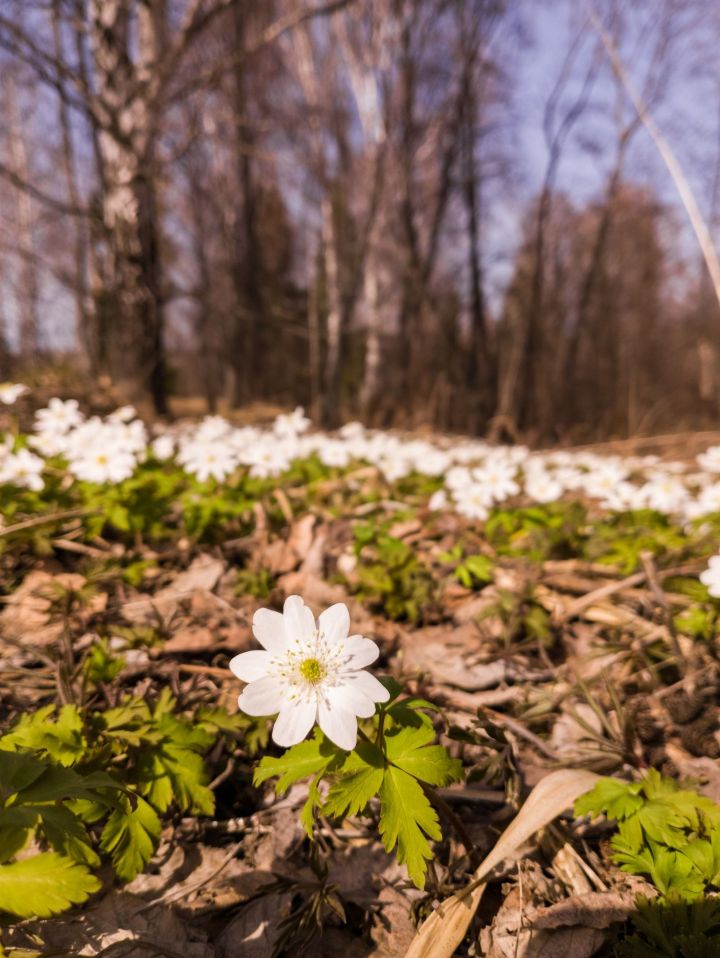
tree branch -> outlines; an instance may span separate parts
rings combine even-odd
[[[588,13],[590,21],[601,39],[614,73],[626,92],[640,120],[645,127],[667,168],[677,190],[693,229],[710,276],[718,302],[720,303],[720,261],[709,230],[700,210],[691,187],[674,152],[650,113],[645,101],[635,90],[623,65],[618,48],[602,24],[594,8],[588,2]]]
[[[265,29],[254,43],[242,50],[235,56],[217,65],[204,73],[199,73],[183,86],[176,88],[168,99],[168,103],[184,99],[201,88],[217,85],[224,75],[235,69],[240,62],[270,45],[286,33],[315,18],[330,16],[357,1],[355,0],[329,0],[319,6],[307,8],[300,8],[280,18]],[[237,0],[223,0],[224,7],[228,8]]]
[[[26,193],[56,212],[63,215],[78,216],[85,216],[89,213],[86,208],[70,204],[51,196],[21,177],[11,168],[0,161],[0,176],[6,179],[17,189]]]

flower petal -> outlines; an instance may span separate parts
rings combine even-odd
[[[350,627],[350,618],[348,609],[346,605],[342,603],[336,603],[324,611],[320,614],[318,623],[319,629],[325,636],[326,641],[331,645],[338,643],[347,639]]]
[[[343,749],[350,751],[355,747],[357,739],[357,718],[350,711],[336,706],[329,700],[318,702],[318,723],[322,731],[334,744]]]
[[[300,596],[294,595],[288,597],[285,601],[283,609],[283,618],[286,646],[305,645],[313,641],[316,628],[315,620],[311,609],[306,605]]]
[[[314,698],[306,697],[301,697],[283,706],[273,728],[272,737],[274,742],[283,747],[289,747],[296,744],[305,739],[315,722],[317,711],[317,705]]]
[[[389,701],[390,693],[374,675],[364,671],[353,671],[342,676],[342,682],[351,680],[354,686],[373,702],[377,703]]]
[[[263,650],[252,650],[234,656],[229,663],[229,668],[234,675],[242,681],[249,683],[259,680],[270,673],[273,656],[270,652]]]
[[[287,650],[287,643],[285,635],[284,619],[282,614],[268,609],[259,609],[254,613],[252,628],[256,639],[266,650],[274,654],[281,654]]]
[[[344,650],[346,657],[344,668],[347,670],[363,668],[375,661],[379,657],[380,651],[376,643],[371,640],[358,635],[353,635],[348,638],[344,644]]]
[[[267,676],[250,683],[244,690],[238,699],[238,703],[241,710],[250,715],[257,716],[272,715],[279,712],[285,703],[286,699],[287,683],[276,676]]]
[[[343,678],[338,684],[327,691],[327,697],[332,707],[348,711],[361,718],[368,718],[375,714],[375,703],[371,701],[353,681],[351,677]]]

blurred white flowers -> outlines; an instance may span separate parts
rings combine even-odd
[[[379,649],[375,643],[358,635],[349,635],[350,619],[347,607],[339,602],[321,613],[318,623],[299,595],[286,598],[282,614],[266,609],[257,610],[253,619],[253,633],[264,649],[239,654],[230,661],[230,668],[237,677],[248,684],[238,699],[240,709],[253,716],[278,715],[271,736],[279,746],[289,747],[303,740],[317,722],[326,737],[342,749],[353,750],[357,740],[357,718],[368,718],[374,715],[376,704],[389,700],[389,693],[379,681],[364,669],[378,657]]]
[[[715,598],[720,598],[720,555],[716,555],[711,558],[707,569],[700,574],[700,581],[707,586],[710,595]]]
[[[26,437],[29,451],[18,460],[6,456],[13,451],[14,436],[5,447],[6,460],[0,481],[40,490],[45,459],[55,457],[65,460],[69,477],[99,484],[123,482],[149,459],[177,466],[200,481],[241,482],[245,476],[264,481],[281,477],[298,462],[314,457],[330,469],[356,470],[358,466],[372,465],[387,483],[397,483],[414,475],[441,479],[442,485],[427,499],[430,511],[453,511],[474,522],[484,522],[495,509],[530,503],[551,503],[566,497],[593,500],[601,509],[616,512],[649,508],[688,522],[720,511],[720,446],[711,447],[697,457],[698,469],[686,463],[661,461],[657,456],[609,456],[570,450],[535,452],[523,446],[494,446],[482,441],[438,436],[431,439],[407,438],[388,432],[367,430],[361,423],[349,423],[333,434],[309,429],[310,422],[301,407],[277,417],[269,427],[235,426],[221,415],[208,416],[198,423],[181,422],[169,427],[156,427],[151,439],[132,406],[123,406],[103,419],[97,416],[85,419],[76,401],[52,398],[46,408],[36,411],[33,431]],[[28,389],[21,384],[5,384],[0,387],[0,402],[13,402]],[[397,489],[393,497],[403,498]]]

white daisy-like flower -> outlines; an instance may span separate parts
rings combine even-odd
[[[83,420],[83,416],[79,409],[79,405],[76,399],[63,400],[57,397],[49,399],[48,407],[37,410],[35,414],[35,428],[38,434],[44,439],[50,439],[65,435],[72,429],[80,425]]]
[[[7,405],[14,405],[20,397],[26,394],[30,391],[28,387],[23,384],[6,382],[0,384],[0,403]]]
[[[364,669],[379,657],[379,648],[374,642],[359,635],[349,635],[350,619],[347,607],[340,602],[322,612],[317,623],[312,612],[299,595],[286,598],[282,614],[268,609],[259,609],[253,617],[253,633],[264,649],[241,653],[231,660],[230,669],[241,680],[248,683],[239,698],[239,709],[253,716],[278,715],[271,737],[280,746],[289,747],[303,741],[316,723],[327,737],[340,748],[351,751],[357,742],[357,718],[369,718],[374,714],[376,703],[389,701],[389,693],[378,680]]]
[[[708,587],[709,594],[713,597],[720,598],[720,554],[710,558],[707,569],[702,572],[699,577],[701,582]]]

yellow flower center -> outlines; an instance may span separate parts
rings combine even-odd
[[[308,658],[302,662],[299,669],[300,673],[305,680],[314,685],[318,683],[324,679],[327,673],[326,669],[318,659],[314,658]]]

